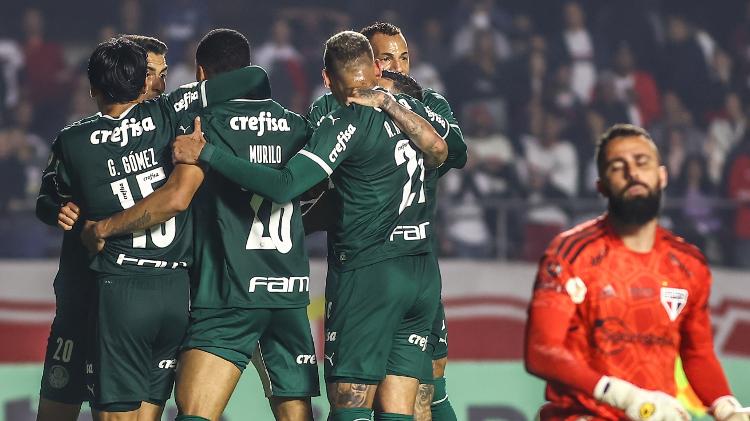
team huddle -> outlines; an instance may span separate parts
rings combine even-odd
[[[313,420],[311,397],[320,396],[318,362],[307,313],[311,279],[304,235],[322,230],[328,233],[328,269],[326,281],[324,372],[330,420],[458,420],[446,393],[447,336],[434,231],[438,179],[449,170],[464,167],[467,152],[462,133],[446,99],[409,77],[409,49],[399,27],[378,22],[358,32],[344,31],[331,36],[324,46],[322,79],[331,92],[317,99],[303,117],[275,103],[266,71],[251,64],[248,39],[235,30],[215,29],[204,36],[196,51],[196,82],[164,94],[167,46],[153,38],[130,34],[101,43],[89,57],[88,76],[99,112],[60,131],[36,201],[41,221],[65,229],[59,270],[54,283],[57,311],[49,336],[37,420],[76,420],[83,401],[88,401],[97,420],[159,420],[174,387],[179,420],[218,420],[249,362],[259,373],[275,420]],[[729,388],[713,350],[707,306],[711,278],[700,252],[656,223],[666,174],[649,133],[632,125],[616,125],[604,134],[598,148],[599,190],[610,201],[608,214],[556,237],[541,261],[530,308],[526,344],[527,369],[548,381],[547,400],[539,415],[542,420],[682,420],[690,417],[675,398],[674,365],[679,355],[694,390],[718,421],[748,420]]]

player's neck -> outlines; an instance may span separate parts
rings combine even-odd
[[[611,218],[611,224],[616,234],[627,248],[635,252],[644,253],[650,252],[653,248],[655,241],[656,232],[658,223],[656,218],[642,225],[623,224],[615,218]]]
[[[139,102],[138,100],[128,102],[124,103],[104,104],[99,103],[98,105],[99,111],[102,115],[106,115],[117,118],[123,114],[127,110],[131,107]]]

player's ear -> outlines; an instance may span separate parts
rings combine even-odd
[[[606,186],[604,182],[600,177],[596,181],[596,186],[597,192],[606,198],[609,198],[609,191]]]
[[[376,73],[376,78],[380,79],[382,76],[382,66],[379,60],[374,60],[374,64]]]
[[[331,88],[331,81],[326,68],[323,68],[321,73],[324,85],[330,90]]]
[[[659,169],[659,181],[660,187],[662,190],[666,188],[668,183],[668,175],[666,166],[660,164]]]
[[[206,78],[206,73],[204,67],[200,65],[196,65],[196,80],[199,82],[204,81]]]

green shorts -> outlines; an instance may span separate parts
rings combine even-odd
[[[249,361],[253,361],[264,385],[266,396],[287,397],[298,397],[319,396],[320,392],[317,362],[313,340],[306,308],[257,309],[232,308],[226,309],[192,309],[187,337],[181,349],[199,349],[225,359],[244,371]]]
[[[93,282],[90,271],[85,270],[80,273],[58,273],[54,283],[56,310],[47,344],[40,393],[41,398],[65,404],[79,404],[88,399],[85,377],[85,364],[88,320],[92,299]]]
[[[113,404],[145,401],[156,402],[166,401],[170,397],[174,381],[174,373],[178,348],[184,337],[188,323],[189,279],[186,270],[157,276],[121,276],[101,275],[96,278],[96,299],[90,323],[90,339],[86,367],[87,387],[93,409],[105,410]]]
[[[428,350],[431,354],[432,360],[438,360],[447,357],[448,353],[448,333],[445,318],[444,306],[442,300],[439,303],[435,318],[433,322],[428,345]]]
[[[325,378],[328,383],[343,381],[357,383],[374,384],[383,380],[386,374],[399,375],[425,380],[432,380],[432,368],[425,363],[428,359],[427,344],[440,295],[440,287],[436,261],[429,255],[398,257],[349,271],[329,273],[326,288],[326,309]]]

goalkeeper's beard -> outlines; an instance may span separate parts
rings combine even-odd
[[[628,225],[642,225],[650,221],[658,216],[661,208],[661,198],[662,194],[661,189],[657,188],[653,190],[649,189],[649,194],[645,196],[638,196],[630,198],[625,198],[625,193],[633,185],[629,185],[618,195],[611,195],[609,199],[608,209],[610,215],[621,223]]]

